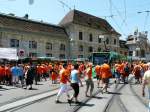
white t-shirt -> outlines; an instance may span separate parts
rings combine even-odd
[[[145,72],[143,78],[146,82],[147,87],[150,88],[150,70],[149,70]]]

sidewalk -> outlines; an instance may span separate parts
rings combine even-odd
[[[8,86],[2,85],[2,88],[0,90],[0,106],[5,105],[5,104],[13,102],[20,99],[26,98],[30,96],[32,96],[45,92],[53,90],[58,88],[59,86],[59,84],[51,84],[51,81],[50,80],[46,81],[38,82],[38,85],[34,85],[33,83],[33,89],[31,90],[21,88],[10,86]]]

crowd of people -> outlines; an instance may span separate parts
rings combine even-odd
[[[144,74],[147,73],[148,69],[150,68],[149,64],[147,64],[140,62],[135,62],[131,63],[125,62],[117,62],[113,63],[110,65],[107,60],[104,60],[104,63],[101,65],[97,65],[93,66],[92,63],[88,62],[77,62],[73,63],[69,62],[65,63],[60,62],[50,63],[46,62],[46,63],[37,64],[33,64],[32,62],[24,64],[16,64],[18,63],[13,64],[7,63],[9,64],[1,64],[0,67],[0,85],[15,86],[21,85],[19,86],[25,89],[32,89],[32,87],[33,83],[38,84],[38,82],[42,81],[42,80],[46,81],[47,79],[51,79],[51,83],[54,84],[60,84],[60,88],[58,92],[57,97],[55,102],[60,104],[60,98],[63,93],[66,93],[67,97],[68,103],[71,104],[73,99],[75,99],[75,103],[79,103],[78,98],[80,87],[81,86],[83,86],[83,81],[85,82],[86,88],[85,93],[85,97],[92,97],[93,93],[94,86],[93,75],[93,70],[95,71],[97,80],[97,88],[101,88],[102,92],[108,92],[108,86],[110,77],[115,79],[115,83],[119,83],[121,82],[125,84],[128,83],[128,77],[130,74],[134,75],[136,84],[140,84],[143,82],[142,80],[143,76],[145,80],[146,80],[146,76],[144,77]],[[68,92],[69,91],[69,86],[70,88],[71,86],[74,91],[74,93],[71,97]],[[143,84],[147,85],[147,81],[143,81],[146,82]],[[144,95],[144,88],[143,90],[143,97]]]

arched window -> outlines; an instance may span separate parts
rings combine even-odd
[[[79,47],[79,51],[83,51],[83,46],[81,44]]]
[[[114,44],[115,46],[117,42],[115,38],[114,40]]]
[[[109,39],[107,37],[106,42],[106,44],[109,44]]]
[[[93,52],[93,47],[90,46],[89,48],[89,52]]]
[[[48,50],[52,50],[52,43],[47,42],[46,45],[46,49]]]
[[[97,52],[100,52],[102,50],[101,47],[98,47]]]
[[[89,36],[89,41],[92,42],[93,41],[93,37],[91,33]]]
[[[63,44],[60,45],[60,50],[65,51],[65,45]]]

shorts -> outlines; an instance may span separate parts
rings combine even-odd
[[[99,75],[96,75],[96,79],[99,80],[100,80],[100,79]]]
[[[103,83],[107,83],[108,85],[109,81],[109,78],[104,78],[102,79]]]

